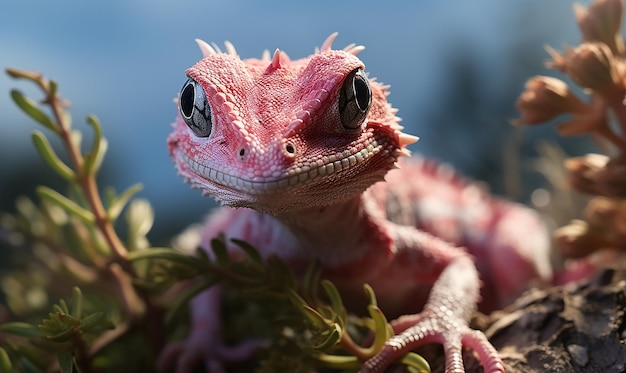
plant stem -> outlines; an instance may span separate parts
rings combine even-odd
[[[56,92],[52,92],[50,85],[39,82],[46,95],[45,101],[51,108],[59,130],[59,134],[76,172],[77,180],[83,191],[95,219],[94,223],[103,236],[113,255],[113,260],[108,262],[108,270],[115,280],[131,324],[137,322],[139,318],[145,317],[151,337],[155,350],[159,350],[163,346],[164,340],[164,335],[161,322],[162,310],[151,302],[150,295],[146,290],[134,287],[131,280],[137,276],[134,266],[127,259],[128,251],[115,230],[109,218],[99,193],[96,179],[93,173],[84,172],[84,158],[80,149],[80,144],[73,140],[70,125],[65,120],[63,103]]]
[[[357,344],[346,331],[342,334],[341,339],[339,343],[349,354],[355,356],[359,361],[363,362],[371,357],[370,350],[362,347]]]
[[[95,222],[113,253],[117,259],[125,259],[127,254],[127,250],[111,225],[98,190],[96,181],[94,176],[90,174],[85,174],[83,170],[84,159],[78,145],[72,139],[68,123],[66,123],[63,114],[62,102],[58,96],[51,97],[49,91],[47,91],[47,99],[52,109],[55,119],[59,125],[60,136],[69,155],[71,161],[77,173],[78,180],[84,192],[91,209],[95,217]]]
[[[78,364],[81,373],[89,373],[93,372],[93,368],[91,362],[90,356],[88,352],[88,349],[84,341],[80,336],[76,336],[73,341],[75,348],[75,353],[76,363]]]

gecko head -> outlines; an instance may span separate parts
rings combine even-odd
[[[416,141],[416,137],[402,133],[395,110],[387,102],[387,88],[366,75],[363,64],[355,55],[364,48],[352,45],[342,50],[332,50],[333,33],[316,53],[306,58],[292,61],[285,53],[277,50],[270,59],[269,52],[261,59],[240,59],[231,44],[226,43],[226,53],[199,40],[204,58],[186,71],[187,76],[177,100],[179,112],[168,140],[169,151],[179,172],[192,184],[224,205],[253,208],[262,212],[276,213],[308,207],[325,206],[351,197],[362,192],[375,182],[383,180],[386,173],[395,166],[399,157],[408,153],[404,146]]]

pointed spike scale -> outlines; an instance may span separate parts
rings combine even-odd
[[[261,59],[263,61],[270,61],[270,51],[266,49],[265,49],[262,54]]]
[[[226,41],[224,42],[227,53],[228,54],[232,56],[237,57],[238,55],[236,49],[232,43],[228,41]]]
[[[335,33],[330,34],[323,43],[321,47],[320,48],[320,52],[323,52],[331,50],[332,46],[332,45],[338,34],[338,32],[333,32]]]
[[[414,143],[418,141],[419,137],[412,135],[404,133],[400,133],[399,136],[399,143],[401,147],[405,147],[406,146]]]
[[[279,49],[276,49],[272,58],[272,60],[270,66],[275,69],[277,69],[281,67],[281,54]]]
[[[346,52],[351,54],[355,56],[357,55],[365,49],[365,46],[359,45],[352,46],[354,47],[344,49]]]
[[[222,53],[221,49],[215,42],[211,42],[211,45],[214,50],[219,54]]]
[[[203,57],[205,57],[216,54],[216,51],[206,42],[200,39],[195,39],[195,40],[203,55]]]

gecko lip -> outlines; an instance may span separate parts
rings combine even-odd
[[[385,149],[384,140],[371,139],[365,147],[351,152],[347,150],[341,153],[321,157],[318,161],[313,161],[308,164],[291,167],[282,176],[265,178],[257,177],[252,179],[236,176],[224,170],[215,169],[204,165],[187,156],[182,150],[178,149],[176,158],[185,165],[190,174],[226,188],[256,195],[263,194],[271,194],[288,190],[300,185],[319,179],[332,176],[362,163]]]

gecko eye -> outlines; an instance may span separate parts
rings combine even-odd
[[[189,78],[185,83],[180,93],[179,102],[180,112],[185,122],[195,135],[199,137],[207,137],[211,134],[212,128],[212,123],[211,110],[203,89],[195,80]]]
[[[354,70],[345,78],[340,92],[339,101],[339,111],[341,123],[345,129],[358,129],[367,115],[371,102],[372,92],[368,80],[363,71],[359,68]]]

